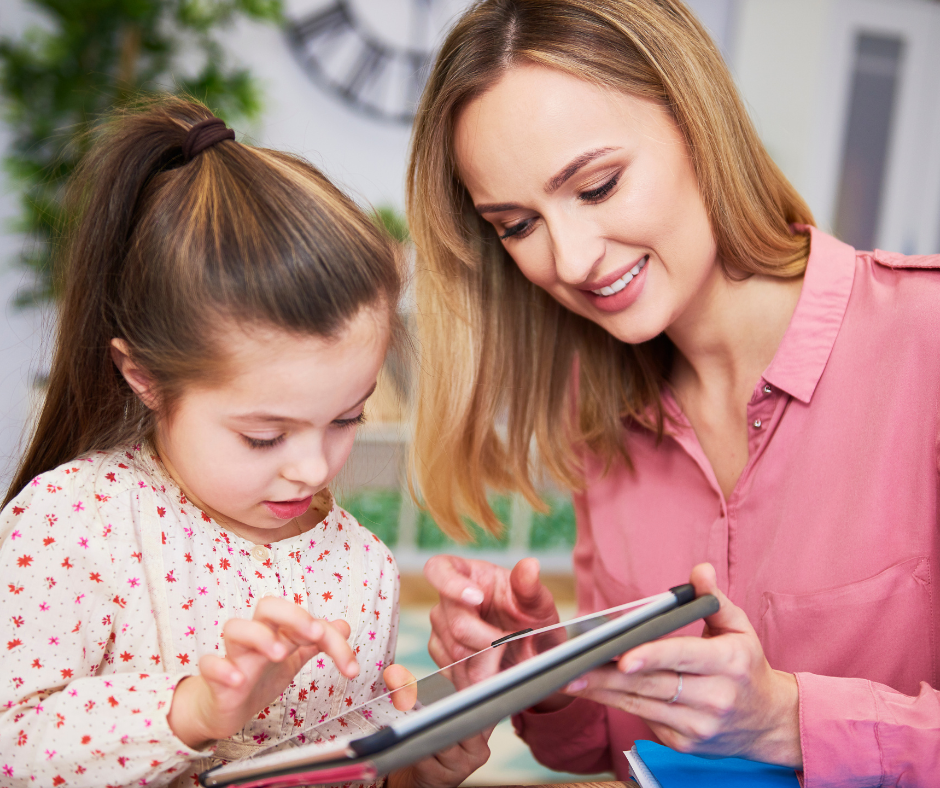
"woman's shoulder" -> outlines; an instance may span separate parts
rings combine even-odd
[[[876,249],[872,252],[857,252],[856,282],[853,288],[853,298],[865,313],[865,320],[875,334],[879,323],[897,337],[900,331],[909,341],[924,342],[940,351],[940,255],[908,255]]]

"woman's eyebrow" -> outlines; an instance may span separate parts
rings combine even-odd
[[[603,147],[588,151],[578,156],[547,181],[544,187],[546,194],[552,194],[581,169],[591,162],[604,155],[620,148],[610,147]],[[516,203],[496,203],[492,204],[478,204],[474,206],[477,212],[482,215],[520,209],[520,205]]]
[[[591,162],[607,153],[618,149],[613,147],[606,147],[590,150],[578,156],[574,159],[547,182],[544,188],[547,194],[551,194],[559,188],[582,168]]]

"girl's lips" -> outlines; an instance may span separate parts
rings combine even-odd
[[[602,296],[589,291],[581,291],[590,304],[598,310],[604,312],[612,313],[621,311],[632,305],[641,295],[650,266],[648,262],[631,281],[621,290],[609,296]]]
[[[311,504],[313,495],[298,500],[280,501],[264,501],[263,503],[275,517],[280,519],[289,520],[299,516],[306,512]]]

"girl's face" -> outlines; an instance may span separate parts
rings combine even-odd
[[[653,101],[601,88],[545,66],[523,65],[510,69],[494,87],[469,104],[458,117],[454,142],[460,174],[480,214],[493,225],[522,274],[572,311],[591,320],[625,343],[647,341],[704,306],[703,296],[721,275],[716,260],[716,245],[686,144],[669,112]]]
[[[158,421],[156,437],[160,455],[172,476],[191,500],[229,530],[260,544],[294,536],[321,520],[323,513],[311,508],[312,499],[330,483],[348,458],[366,401],[375,388],[389,339],[388,313],[384,308],[362,309],[333,340],[250,326],[245,331],[233,326],[223,334],[223,346],[230,360],[230,378],[218,386],[193,387],[185,392],[168,419]]]

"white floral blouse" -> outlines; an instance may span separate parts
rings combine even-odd
[[[348,681],[327,657],[312,658],[286,690],[233,738],[219,745],[219,754],[240,755],[248,748],[290,736],[384,692],[381,670],[393,660],[397,632],[398,572],[389,549],[335,504],[321,524],[302,535],[267,545],[257,545],[225,530],[186,499],[154,454],[139,446],[84,457],[36,477],[0,514],[0,786],[83,786],[196,785],[198,771],[218,762],[211,751],[193,751],[173,735],[166,718],[176,683],[194,672],[202,654],[224,651],[221,626],[232,617],[250,618],[259,599],[273,593],[306,607],[315,617],[347,620],[353,631],[350,640],[360,663],[360,675]],[[348,733],[348,721],[338,719],[335,733]]]

